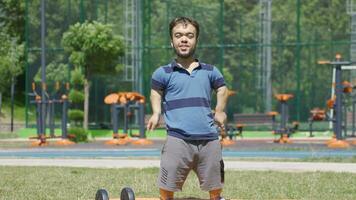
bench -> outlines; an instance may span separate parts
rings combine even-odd
[[[234,137],[238,136],[243,137],[242,132],[243,132],[243,128],[247,126],[271,126],[271,129],[274,130],[276,125],[276,121],[275,119],[278,114],[277,112],[271,112],[267,113],[263,113],[243,114],[233,114],[233,123],[228,124],[227,131],[228,135],[231,139]],[[235,132],[238,131],[237,133]]]
[[[313,132],[313,124],[314,122],[327,121],[332,121],[332,120],[328,114],[326,110],[318,108],[313,108],[310,112],[310,117],[308,118],[309,128],[309,137],[314,137]]]

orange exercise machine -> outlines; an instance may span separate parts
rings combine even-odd
[[[37,132],[37,136],[33,137],[30,137],[30,139],[36,139],[38,141],[32,142],[32,146],[41,146],[48,145],[47,139],[52,138],[61,138],[55,143],[58,145],[71,145],[75,142],[69,141],[67,131],[67,125],[68,117],[67,119],[68,107],[68,98],[67,94],[69,90],[69,83],[65,83],[65,92],[59,97],[58,93],[60,90],[60,83],[56,81],[55,86],[55,93],[50,95],[47,92],[47,85],[42,83],[42,90],[41,90],[44,94],[45,100],[43,100],[36,90],[36,84],[32,82],[32,89],[35,100],[29,102],[36,104],[36,118]],[[62,105],[61,122],[61,129],[62,133],[61,136],[56,136],[54,132],[55,128],[55,104],[57,103]],[[47,114],[48,116],[50,134],[48,137],[46,134],[46,124]]]
[[[288,126],[289,120],[289,114],[288,101],[294,97],[292,94],[276,94],[275,97],[278,101],[280,105],[280,116],[281,114],[280,126],[273,130],[273,134],[280,135],[280,138],[275,140],[274,142],[281,143],[291,143],[290,136],[293,133],[298,130],[299,123],[297,122],[293,122],[293,126],[291,127]]]
[[[144,122],[145,114],[144,108],[145,102],[145,97],[137,92],[119,92],[117,93],[113,93],[106,96],[104,100],[105,104],[111,105],[111,117],[113,128],[113,139],[106,142],[106,144],[113,145],[123,145],[129,142],[136,145],[148,145],[152,144],[152,141],[146,139],[145,128],[145,120]],[[132,140],[128,136],[128,124],[129,118],[132,113],[130,110],[138,110],[139,134],[132,134],[133,137],[138,137],[138,140]],[[120,110],[124,113],[123,133],[120,134],[118,131],[118,117]]]
[[[318,64],[324,65],[328,65],[333,67],[335,71],[335,85],[334,89],[335,97],[328,101],[328,107],[333,109],[334,116],[329,119],[332,121],[334,135],[331,140],[328,141],[327,144],[329,148],[348,148],[350,144],[345,141],[345,136],[342,135],[343,117],[343,112],[344,112],[342,107],[343,101],[343,92],[349,92],[352,87],[348,87],[343,84],[341,80],[342,76],[342,67],[348,65],[352,64],[351,63],[350,61],[343,61],[341,60],[341,56],[340,54],[336,54],[335,59],[334,61],[319,61]]]

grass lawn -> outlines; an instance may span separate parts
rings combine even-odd
[[[243,133],[243,137],[246,138],[272,138],[276,137],[270,132],[272,131],[244,131]],[[112,137],[112,130],[108,129],[97,129],[93,130],[89,130],[89,138]],[[32,136],[36,136],[37,132],[36,128],[24,128],[24,129],[17,130],[16,135],[21,138],[27,138]],[[166,130],[164,129],[157,129],[155,130],[150,132],[146,132],[146,136],[149,138],[164,138],[166,135]],[[324,132],[318,131],[320,132],[313,132],[314,137],[319,137],[330,138],[331,136],[331,132],[327,131],[322,131]],[[291,136],[295,138],[309,137],[309,132],[302,131],[296,133]],[[61,134],[61,130],[59,129],[55,129],[55,133],[56,135],[60,135]],[[132,130],[132,133],[138,133],[139,131],[135,129],[136,130]],[[49,129],[47,129],[46,133],[49,133]]]
[[[4,101],[1,110],[1,122],[10,123],[11,117],[11,107],[10,102],[6,101]],[[25,113],[25,107],[21,105],[20,105],[15,102],[14,109],[14,121],[17,122],[24,122],[26,118]],[[28,120],[31,122],[35,123],[36,121],[35,109],[34,107],[30,107],[28,111]]]
[[[94,130],[89,130],[89,138],[111,137],[112,137],[112,130],[106,129],[99,129],[101,130],[96,129]],[[25,129],[21,129],[16,132],[16,135],[21,138],[26,138],[37,135],[37,129],[35,128],[23,128]],[[146,134],[148,138],[162,138],[166,136],[166,131],[163,129],[158,129],[156,130],[151,132],[147,132]],[[55,129],[55,135],[61,135],[61,129]],[[136,130],[132,130],[132,133],[137,133],[140,131]],[[46,133],[49,134],[49,129],[47,129]]]
[[[111,197],[118,198],[121,187],[129,186],[133,188],[137,196],[142,197],[157,197],[156,177],[158,172],[158,168],[136,169],[100,169],[78,168],[40,167],[0,167],[0,199],[10,199],[14,200],[33,199],[39,200],[60,199],[66,200],[71,199],[94,199],[96,190],[100,188],[105,188],[110,191]],[[323,200],[348,199],[356,199],[356,174],[346,173],[324,173],[319,172],[301,173],[245,171],[226,171],[224,193],[225,198],[246,199],[319,199]],[[187,197],[208,198],[207,193],[200,190],[195,175],[191,173],[183,188],[183,192],[176,193],[176,197]]]

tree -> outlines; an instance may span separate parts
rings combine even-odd
[[[67,81],[68,81],[69,67],[67,64],[59,63],[53,61],[47,65],[46,68],[46,79],[47,83],[50,82],[54,83],[58,82],[63,83]],[[40,67],[34,78],[34,81],[37,82],[41,82],[41,69]]]
[[[0,106],[0,112],[1,114],[2,94],[8,90],[11,84],[15,84],[14,79],[17,76],[22,73],[22,59],[24,51],[24,47],[21,43],[21,45],[17,44],[17,43],[16,39],[12,38],[8,35],[4,33],[0,32],[0,44],[1,42],[0,51]]]
[[[119,36],[114,34],[111,27],[113,26],[94,21],[92,22],[77,23],[69,28],[69,30],[63,34],[62,43],[63,47],[70,55],[70,62],[73,64],[76,71],[82,71],[84,74],[84,119],[83,126],[86,130],[88,127],[88,118],[90,77],[95,73],[106,74],[114,73],[118,65],[118,58],[123,55],[124,51],[123,39]]]
[[[3,32],[7,33],[11,38],[18,38],[17,42],[21,44],[24,40],[25,16],[25,1],[11,0],[3,0],[1,1],[0,2],[0,26]]]
[[[24,24],[25,2],[23,1],[19,2],[15,0],[2,0],[0,3],[0,65],[0,111],[1,114],[2,100],[2,95],[9,87],[11,84],[11,132],[13,129],[13,115],[14,97],[16,77],[22,73],[22,67],[24,48],[23,42],[24,36]]]

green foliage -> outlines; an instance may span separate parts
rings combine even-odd
[[[261,49],[261,41],[260,0],[196,0],[192,1],[171,0],[167,1],[142,1],[142,28],[142,45],[139,49],[143,51],[142,66],[143,83],[148,82],[152,73],[157,67],[168,63],[175,56],[169,44],[168,23],[174,17],[184,15],[196,18],[201,26],[201,32],[196,55],[201,61],[213,64],[222,69],[226,79],[232,78],[231,82],[227,80],[228,86],[240,92],[231,98],[229,105],[227,110],[232,113],[241,112],[264,112],[264,100],[259,82],[262,72],[260,65],[261,59],[258,54]],[[306,121],[310,107],[324,107],[325,101],[330,95],[331,69],[316,64],[317,59],[331,59],[336,52],[342,52],[346,60],[350,55],[350,16],[346,11],[346,0],[317,0],[299,1],[301,6],[301,56],[297,58],[296,50],[297,42],[297,28],[296,19],[297,1],[272,0],[272,85],[273,93],[290,93],[297,94],[298,79],[300,80],[301,108],[301,113]],[[80,20],[95,20],[114,24],[111,28],[117,33],[123,33],[124,18],[122,16],[125,6],[119,3],[115,4],[110,3],[106,11],[104,1],[82,1],[80,6],[78,1],[58,0],[56,1],[47,1],[46,23],[47,27],[47,35],[46,45],[50,48],[61,48],[59,39],[68,26]],[[76,67],[81,67],[86,77],[96,72],[118,74],[123,66],[118,64],[117,57],[113,56],[114,62],[94,63],[109,54],[93,53],[90,49],[106,49],[94,44],[106,33],[99,34],[100,28],[94,28],[93,22],[86,22],[82,25],[78,24],[73,26],[71,36],[66,38],[68,46],[66,50],[70,55],[70,61]],[[36,49],[40,43],[39,34],[34,30],[40,30],[39,16],[40,1],[27,1],[29,6],[29,48]],[[0,4],[0,10],[4,11],[3,17],[12,16],[6,19],[15,19],[13,15],[9,15],[9,10],[18,10],[21,16],[25,1],[11,0],[2,0]],[[290,112],[293,119],[296,115],[296,102],[294,97],[290,103]],[[145,96],[149,95],[149,84],[144,84]],[[273,110],[278,109],[278,103],[273,99]],[[296,64],[300,60],[300,75],[297,71]],[[31,51],[29,56],[38,55],[38,51]],[[131,88],[131,85],[118,83],[123,87]],[[22,35],[25,31],[10,31]],[[350,77],[350,73],[344,73],[345,79]],[[223,13],[220,13],[221,2],[223,2]],[[39,60],[34,58],[34,64]],[[4,21],[0,18],[0,25]],[[95,64],[94,68],[90,67]]]
[[[14,38],[12,38],[8,35],[0,31],[0,81],[0,92],[3,92],[9,88],[11,83],[11,77],[15,77],[22,73],[22,71],[24,47],[22,44],[17,44],[17,40]]]
[[[84,112],[82,110],[76,109],[70,109],[68,112],[68,116],[69,120],[74,122],[77,123],[83,120]]]
[[[84,93],[81,91],[79,91],[75,89],[71,89],[71,91],[70,91],[68,96],[70,101],[73,103],[83,103],[84,101]]]
[[[85,54],[83,52],[79,51],[72,51],[71,55],[70,55],[69,59],[74,66],[76,66],[76,69],[85,66]]]
[[[301,100],[300,105],[301,118],[307,119],[311,107],[324,107],[325,101],[330,95],[330,85],[331,77],[330,68],[317,65],[317,60],[324,59],[331,59],[337,52],[341,52],[347,60],[350,47],[348,43],[350,39],[349,35],[350,17],[346,11],[346,0],[320,0],[300,1],[301,45],[300,57],[297,57],[297,1],[273,0],[272,5],[272,44],[262,44],[264,47],[271,46],[272,50],[272,88],[273,94],[280,93],[292,93],[296,96],[299,79]],[[236,112],[243,112],[247,110],[251,112],[263,112],[264,101],[261,88],[258,84],[262,73],[258,53],[261,49],[261,41],[259,37],[261,30],[260,12],[261,8],[259,1],[246,1],[224,0],[224,43],[232,48],[225,48],[224,63],[233,77],[232,88],[238,90],[240,95],[231,98],[238,103],[229,105],[229,110]],[[296,97],[290,101],[291,115],[293,119],[296,115]],[[272,109],[278,109],[278,102],[274,100]],[[298,74],[297,65],[298,59],[300,63],[300,74]],[[336,45],[331,43],[339,43],[347,43]],[[207,54],[209,59],[212,54]],[[206,29],[205,25],[202,30]]]
[[[233,75],[230,73],[229,68],[223,68],[222,71],[226,84],[229,89],[233,89],[232,87],[233,79]]]
[[[71,135],[75,136],[74,137],[70,137],[70,140],[77,143],[80,142],[88,142],[88,133],[84,128],[78,127],[70,127],[68,130],[68,134]]]
[[[69,27],[68,31],[63,34],[62,43],[64,50],[70,54],[69,58],[75,69],[72,73],[72,79],[71,81],[75,88],[83,86],[89,90],[89,80],[91,74],[98,73],[113,73],[123,68],[118,63],[118,58],[124,54],[124,47],[122,38],[112,32],[112,26],[95,21],[91,22],[87,21],[83,23],[77,23]],[[84,101],[84,97],[89,97],[89,94],[83,95],[79,92],[72,90],[70,96],[73,103],[79,103]],[[80,117],[72,113],[77,120]],[[82,126],[87,127],[86,123]],[[83,68],[85,71],[81,72]],[[85,112],[87,115],[88,111]],[[90,102],[83,102],[86,103]]]
[[[46,66],[46,81],[55,83],[56,82],[66,82],[68,78],[67,79],[69,72],[69,67],[67,64],[52,62]],[[39,67],[39,69],[37,73],[34,78],[35,83],[36,82],[40,82],[41,80],[41,67]]]
[[[123,72],[124,69],[124,65],[120,63],[115,66],[115,70],[118,74],[119,73]]]
[[[0,25],[1,31],[6,33],[12,38],[19,38],[18,42],[20,43],[24,40],[25,16],[25,1],[11,0],[3,0],[1,1],[0,2]]]
[[[5,91],[9,90],[11,83],[12,77],[16,77],[21,74],[23,70],[22,68],[23,64],[24,48],[23,42],[24,36],[24,13],[25,3],[24,1],[10,0],[2,0],[0,3],[0,81],[0,93],[4,93]]]
[[[84,76],[82,71],[81,68],[78,67],[76,68],[75,69],[71,71],[71,83],[74,85],[83,85],[84,83]]]
[[[124,51],[124,47],[122,38],[112,32],[112,25],[103,24],[99,22],[93,21],[94,22],[77,23],[71,26],[68,31],[63,34],[62,43],[64,49],[71,54],[70,57],[70,61],[77,67],[84,67],[86,70],[86,75],[89,75],[93,73],[112,73],[115,66],[118,61],[118,57],[123,55]]]

